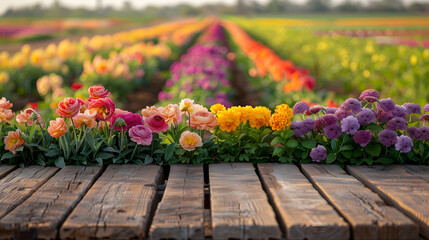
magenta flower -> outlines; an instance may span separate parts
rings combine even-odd
[[[320,112],[323,108],[322,106],[317,105],[312,107],[304,113],[308,116],[309,116],[313,114],[316,114]]]
[[[401,152],[402,153],[406,153],[410,152],[414,144],[413,143],[410,137],[403,135],[398,137],[397,138],[397,143],[395,144],[395,148],[396,150]]]
[[[418,119],[421,121],[429,121],[429,114],[425,114],[423,115]]]
[[[327,151],[325,147],[321,145],[316,146],[318,147],[312,149],[310,153],[310,157],[311,157],[313,162],[319,162],[325,160],[327,156]]]
[[[152,132],[158,133],[167,131],[168,127],[169,127],[168,123],[166,123],[164,118],[161,115],[157,114],[158,115],[153,115],[147,118],[146,119],[146,123],[149,128]]]
[[[327,107],[326,110],[326,114],[335,114],[335,112],[339,109],[337,108],[331,108]]]
[[[356,132],[353,137],[354,141],[359,144],[363,147],[364,147],[370,142],[372,138],[371,131],[369,130],[361,130],[357,132]]]
[[[152,139],[153,139],[152,132],[149,128],[145,127],[142,125],[132,127],[129,131],[129,135],[132,141],[140,145],[148,146],[151,145]]]
[[[379,100],[380,95],[380,93],[373,89],[369,89],[362,92],[359,98],[362,100],[364,100],[371,103],[371,102],[375,102]]]
[[[379,140],[381,144],[387,147],[389,147],[393,145],[397,142],[397,135],[395,131],[387,129],[384,130],[378,133]]]
[[[307,103],[303,102],[299,102],[295,104],[293,108],[293,113],[294,115],[298,114],[302,114],[306,112],[306,111],[310,109]]]
[[[141,115],[137,114],[129,113],[123,113],[119,114],[114,114],[110,121],[112,128],[114,125],[114,124],[119,117],[123,119],[125,121],[126,125],[124,126],[120,126],[116,125],[114,128],[114,130],[119,130],[117,131],[124,130],[129,130],[131,127],[144,124],[144,122]]]
[[[335,112],[335,116],[337,116],[338,120],[341,121],[345,118],[349,116],[353,115],[352,112],[346,111],[344,111],[340,109],[339,109]]]

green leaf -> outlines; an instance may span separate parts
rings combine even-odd
[[[287,147],[292,148],[296,148],[298,145],[299,144],[298,141],[297,141],[294,139],[289,139],[287,143],[286,144]]]
[[[382,127],[374,123],[370,123],[365,129],[365,130],[369,130],[373,133],[378,133],[382,131],[383,129]]]
[[[289,129],[287,132],[287,135],[285,137],[286,139],[290,138],[294,135],[294,131]]]
[[[63,157],[60,157],[56,159],[55,162],[55,166],[59,167],[60,168],[64,168],[66,165]]]
[[[37,159],[36,163],[41,166],[45,166],[46,164],[43,160],[39,159]]]
[[[168,145],[164,153],[165,160],[167,161],[172,157],[177,144],[178,143],[172,143]]]
[[[4,159],[9,159],[15,157],[16,155],[11,152],[8,152],[4,154],[3,155],[0,160],[1,161],[6,160]]]
[[[331,147],[333,151],[336,151],[337,149],[337,144],[336,140],[332,139],[331,142]]]
[[[283,156],[279,158],[279,161],[283,163],[292,163],[293,161],[293,159],[285,156]]]
[[[285,145],[285,142],[282,137],[278,136],[274,138],[271,142],[271,146],[273,146],[279,143],[283,145]]]
[[[55,150],[51,150],[45,153],[45,156],[50,157],[57,156],[61,154],[61,151],[60,151],[56,149]]]
[[[379,144],[369,144],[364,148],[365,152],[366,152],[372,156],[377,157],[380,155],[381,151],[381,145]]]
[[[102,152],[98,154],[97,157],[98,158],[100,158],[106,160],[114,156],[113,154],[109,153]]]
[[[316,147],[316,141],[314,140],[305,140],[301,142],[304,147],[308,149],[311,149]]]
[[[103,159],[101,158],[96,158],[95,160],[97,161],[98,165],[98,166],[102,166],[103,164]]]
[[[149,155],[146,155],[144,162],[144,164],[147,164],[145,165],[150,164],[153,162],[153,158]]]
[[[249,156],[246,154],[240,154],[239,156],[239,160],[242,161],[249,161]]]
[[[353,148],[353,146],[351,145],[344,145],[346,146],[342,146],[340,150],[341,151],[346,151],[354,149]]]
[[[331,153],[327,156],[326,161],[326,163],[329,164],[333,163],[336,159],[337,157],[337,155],[333,153]]]
[[[106,147],[102,149],[102,150],[106,152],[110,152],[119,153],[120,151],[116,149],[115,149],[112,147]]]
[[[388,165],[391,164],[392,164],[396,161],[392,158],[380,158],[376,160],[376,163]]]
[[[341,154],[348,159],[350,159],[352,156],[352,152],[348,151],[342,151]]]
[[[279,157],[284,153],[286,149],[282,147],[275,147],[273,152],[273,156],[279,156]]]

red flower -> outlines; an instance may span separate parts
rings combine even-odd
[[[115,111],[115,103],[109,99],[107,98],[97,98],[99,99],[94,99],[90,101],[88,105],[88,109],[91,113],[96,112],[96,116],[95,116],[97,120],[105,121],[111,118],[113,115]]]
[[[102,86],[93,86],[89,88],[88,91],[91,99],[104,98],[108,97],[111,94]]]
[[[81,105],[82,107],[82,102],[78,100],[73,98],[67,97],[58,104],[58,108],[56,111],[57,114],[63,117],[68,118],[72,118],[77,115],[80,111]]]
[[[36,110],[40,109],[39,108],[39,106],[37,102],[30,102],[29,104],[31,108],[35,109]]]
[[[72,90],[76,91],[82,88],[83,86],[83,84],[81,83],[73,83],[71,86]]]

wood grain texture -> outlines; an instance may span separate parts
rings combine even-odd
[[[157,208],[149,233],[150,239],[156,240],[161,239],[204,239],[204,174],[202,165],[172,165],[170,171],[166,188],[162,199]]]
[[[429,166],[423,165],[404,165],[403,167],[410,173],[419,177],[426,180],[427,181],[429,181]]]
[[[209,165],[209,172],[212,228],[213,239],[281,239],[281,233],[273,210],[268,201],[266,193],[263,190],[261,184],[252,164],[248,163],[231,163],[229,164],[215,164]]]
[[[39,239],[56,239],[59,226],[87,191],[95,180],[102,168],[98,167],[67,166],[51,178],[30,197],[24,202],[0,220],[0,238],[11,238],[24,232],[30,232]]]
[[[353,239],[414,239],[418,238],[418,227],[407,217],[396,209],[385,204],[383,200],[377,195],[352,176],[348,175],[343,169],[336,165],[302,164],[302,172],[308,177],[322,194],[350,224],[352,228],[352,235]]]
[[[262,178],[262,182],[280,219],[282,226],[286,233],[286,238],[290,240],[335,239],[349,239],[350,235],[349,226],[335,210],[319,193],[294,164],[278,164],[265,163],[256,165]]]
[[[17,168],[17,166],[15,165],[0,165],[0,179],[4,177],[11,172]]]
[[[20,168],[16,169],[0,180],[0,218],[4,217],[6,214],[20,204],[32,194],[50,178],[60,169],[53,167],[29,166],[31,167]]]
[[[393,166],[351,166],[347,168],[350,173],[364,183],[368,187],[379,194],[383,199],[403,212],[419,225],[420,233],[427,238],[429,238],[429,182],[422,178],[409,172],[405,167],[395,165]]]
[[[159,166],[151,165],[144,166],[140,165],[110,165],[95,183],[65,221],[60,230],[60,239],[92,239],[96,238],[113,239],[123,239],[144,238],[146,233],[148,223],[153,205],[155,201],[157,186],[161,173],[161,169]]]

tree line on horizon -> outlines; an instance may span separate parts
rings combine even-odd
[[[375,0],[365,5],[356,0],[347,0],[334,6],[330,0],[308,0],[302,4],[298,4],[288,0],[271,0],[264,4],[259,3],[254,0],[237,0],[234,5],[229,5],[220,3],[212,4],[205,4],[201,6],[195,6],[188,4],[181,4],[160,7],[154,6],[149,6],[142,8],[135,8],[130,1],[124,1],[122,7],[118,9],[108,6],[101,6],[101,0],[98,0],[96,9],[80,8],[69,8],[61,4],[60,0],[56,0],[52,5],[46,8],[39,3],[33,5],[15,9],[9,8],[1,17],[57,17],[61,18],[72,17],[116,17],[120,18],[139,17],[162,17],[183,16],[214,15],[244,15],[267,14],[306,13],[378,13],[382,12],[397,13],[418,12],[429,13],[429,3],[415,1],[407,5],[401,0]]]

